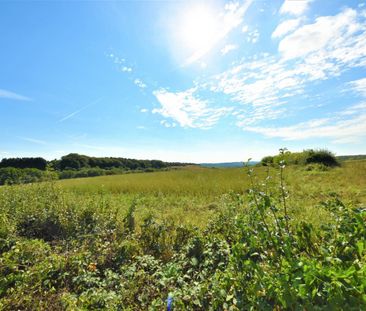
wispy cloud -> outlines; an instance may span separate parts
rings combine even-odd
[[[353,90],[365,97],[366,97],[366,78],[362,78],[362,79],[355,80],[348,83],[348,84],[351,88]]]
[[[365,30],[364,19],[366,18],[352,9],[345,9],[337,15],[331,16],[323,16],[316,18],[314,23],[304,25],[284,38],[279,44],[279,51],[285,59],[291,59],[303,57],[310,55],[313,57],[312,62],[316,61],[319,63],[331,60],[338,62],[351,62],[352,59],[361,58],[365,61]]]
[[[164,89],[157,90],[153,93],[157,99],[161,106],[161,108],[156,108],[151,112],[160,114],[164,117],[173,119],[176,122],[182,127],[201,128],[206,129],[211,127],[218,121],[220,117],[230,112],[233,109],[229,107],[214,108],[210,107],[207,100],[202,100],[195,95],[196,89],[192,88],[185,91],[179,92],[170,92]]]
[[[238,48],[238,45],[232,44],[227,44],[229,45],[225,45],[221,50],[221,54],[224,55],[225,55],[231,51],[232,51]]]
[[[296,29],[299,25],[301,21],[300,17],[296,19],[290,19],[283,22],[278,25],[272,34],[272,38],[278,38],[283,36]]]
[[[271,138],[275,137],[284,139],[285,140],[300,140],[312,138],[331,138],[335,143],[358,142],[362,139],[366,138],[366,113],[361,113],[361,114],[347,118],[335,118],[315,119],[290,126],[280,127],[253,127],[249,126],[242,128],[248,131],[259,133]]]
[[[67,115],[59,120],[58,119],[58,123],[64,122],[65,121],[69,119],[74,117],[76,115],[83,111],[91,106],[92,106],[98,103],[103,99],[101,98],[98,99],[83,107]]]
[[[132,68],[128,66],[122,66],[121,69],[122,72],[132,72]]]
[[[288,14],[298,16],[303,14],[308,8],[310,4],[311,0],[285,0],[280,9],[280,13],[283,14]]]
[[[217,17],[219,21],[218,25],[220,25],[219,29],[215,33],[205,45],[198,50],[196,50],[193,54],[189,56],[184,65],[188,65],[195,62],[199,60],[209,52],[215,46],[222,40],[234,29],[241,25],[245,14],[250,5],[252,4],[253,0],[247,0],[241,5],[237,2],[231,2],[225,5],[225,10],[222,15]]]
[[[8,99],[24,101],[31,101],[32,99],[28,97],[6,90],[2,89],[0,89],[0,98],[4,98]]]
[[[259,31],[256,29],[248,33],[247,34],[247,42],[255,44],[258,40],[260,35]]]
[[[280,38],[277,54],[262,53],[233,62],[224,72],[196,80],[193,88],[175,92],[162,89],[153,92],[161,107],[152,111],[175,122],[181,127],[202,128],[210,128],[226,115],[235,118],[234,124],[247,131],[258,133],[268,137],[276,137],[288,140],[321,137],[331,139],[336,142],[349,141],[354,136],[356,140],[364,137],[366,116],[363,104],[354,105],[349,109],[334,111],[333,117],[313,118],[309,121],[300,115],[300,123],[277,127],[270,125],[268,121],[287,117],[300,109],[306,109],[314,104],[315,94],[306,91],[326,80],[338,77],[344,72],[356,68],[366,68],[366,12],[343,8],[337,15],[316,17],[313,21],[305,23],[308,19],[304,18],[291,19],[280,23],[271,37]],[[366,95],[366,78],[348,82],[348,87],[362,95]],[[292,15],[302,15],[306,10],[310,1],[292,9]],[[288,6],[282,13],[291,14]],[[218,106],[215,102],[221,102]]]
[[[31,138],[29,137],[17,136],[17,138],[25,141],[40,145],[45,145],[48,143],[42,140]]]
[[[315,23],[302,26],[288,35],[280,42],[279,47],[280,54],[278,56],[265,53],[256,55],[250,59],[245,59],[235,64],[225,71],[206,80],[203,84],[210,91],[220,94],[228,95],[232,102],[243,107],[236,109],[237,125],[241,127],[261,121],[274,119],[285,116],[293,97],[298,96],[305,93],[305,89],[316,82],[339,76],[343,71],[357,67],[366,66],[366,27],[365,14],[349,9],[345,9],[335,16],[317,17]],[[366,79],[361,79],[348,84],[355,90],[362,93],[366,88]]]
[[[160,124],[168,128],[175,127],[176,127],[176,123],[172,122],[168,122],[167,120],[162,120],[161,119]]]
[[[120,71],[128,73],[132,72],[132,67],[128,65],[125,58],[121,57],[118,56],[113,53],[110,53],[106,55],[106,56],[113,61],[113,62],[117,67]]]
[[[237,49],[239,47],[235,44],[229,44],[225,45],[221,50],[221,54],[223,55],[227,55],[226,54]]]
[[[137,78],[134,80],[134,84],[138,86],[138,87],[143,89],[147,87],[147,85],[141,80]]]

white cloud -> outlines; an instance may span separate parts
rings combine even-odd
[[[145,113],[149,111],[147,110],[149,109],[144,108],[140,109],[141,114],[142,113]]]
[[[233,44],[227,44],[229,45],[225,45],[221,50],[221,54],[224,55],[225,55],[231,51],[232,51],[238,48],[238,46]]]
[[[278,25],[272,34],[272,38],[276,38],[281,37],[292,31],[297,28],[301,21],[301,19],[291,19],[283,22]]]
[[[355,91],[359,93],[363,96],[366,97],[366,78],[363,78],[361,79],[349,82],[348,85]]]
[[[247,37],[247,41],[254,44],[255,43],[258,41],[259,37],[259,32],[258,30],[254,30],[250,32],[249,32]]]
[[[161,120],[160,123],[162,125],[168,128],[174,127],[172,128],[176,127],[176,123],[172,122],[169,122],[165,120]]]
[[[121,66],[121,71],[124,72],[132,72],[132,68],[127,66],[123,66],[122,68]]]
[[[138,86],[138,87],[143,89],[144,87],[145,89],[147,85],[141,81],[142,80],[136,78],[134,81],[134,84]]]
[[[181,127],[200,128],[206,129],[213,126],[218,121],[220,117],[231,111],[231,108],[226,107],[218,108],[210,108],[207,100],[203,100],[195,96],[196,88],[192,88],[185,91],[179,92],[170,92],[164,89],[161,89],[153,92],[153,93],[162,107],[158,109],[156,108],[151,112],[161,114],[163,117],[170,118],[177,122]]]
[[[344,110],[338,113],[338,115],[343,116],[358,114],[363,111],[365,111],[366,113],[366,102],[362,102],[351,106]]]
[[[287,116],[291,109],[296,107],[291,99],[295,96],[303,96],[312,97],[312,93],[305,93],[305,89],[310,86],[316,81],[323,80],[338,76],[344,71],[354,67],[366,67],[366,22],[362,16],[362,12],[358,15],[354,10],[345,9],[336,16],[319,17],[314,24],[310,24],[311,32],[303,31],[304,25],[294,32],[302,34],[296,42],[287,43],[291,54],[294,48],[302,54],[308,48],[308,44],[316,44],[311,40],[315,33],[324,32],[326,37],[328,32],[337,33],[324,40],[326,44],[321,44],[309,52],[306,57],[293,58],[281,58],[265,54],[256,55],[250,59],[244,59],[227,70],[209,79],[203,83],[210,91],[229,96],[230,101],[240,107],[236,117],[238,126],[243,127],[257,123],[261,121],[275,119]],[[362,92],[366,87],[366,78],[349,84],[355,91]],[[302,42],[307,45],[302,47]],[[328,27],[323,27],[326,23]]]
[[[248,25],[244,25],[241,30],[243,33],[249,32],[248,31],[249,29]]]
[[[254,0],[247,0],[241,5],[237,2],[232,2],[225,5],[225,9],[224,13],[217,17],[219,20],[217,24],[219,27],[205,44],[191,54],[186,60],[185,65],[188,65],[195,62],[199,60],[209,52],[219,42],[223,39],[233,30],[239,26],[242,22],[245,14],[247,10],[253,1]]]
[[[322,16],[317,18],[313,24],[308,24],[301,27],[283,39],[279,44],[279,51],[285,59],[290,59],[304,57],[311,53],[318,53],[317,58],[321,60],[328,58],[332,58],[339,61],[348,61],[353,58],[358,56],[362,53],[366,56],[366,44],[365,25],[358,22],[356,18],[361,18],[354,9],[344,9],[342,12],[334,16]]]
[[[111,53],[108,55],[106,56],[112,59],[114,64],[120,65],[124,63],[125,61],[125,59],[117,56],[115,54]]]
[[[2,89],[0,89],[0,98],[4,98],[8,99],[24,101],[30,101],[33,100],[25,96],[9,91]]]
[[[234,66],[230,69],[212,78],[208,83],[210,90],[217,93],[222,93],[229,96],[232,102],[245,108],[243,112],[238,114],[239,126],[250,123],[256,122],[260,120],[277,118],[285,112],[284,105],[289,97],[302,93],[303,83],[303,77],[293,70],[289,70],[284,64],[279,63],[275,57],[271,56],[264,56],[259,60],[255,60],[244,62]]]
[[[281,138],[284,140],[300,140],[312,138],[330,138],[334,143],[358,142],[362,139],[366,138],[366,113],[364,104],[358,107],[354,105],[353,109],[357,111],[357,115],[348,116],[346,113],[342,117],[340,113],[335,117],[331,118],[315,119],[290,126],[282,127],[261,127],[247,126],[243,127],[244,130],[262,134],[265,136],[273,138],[274,137]]]
[[[359,123],[364,121],[363,104],[354,105],[349,109],[334,113],[333,118],[317,119],[285,127],[257,126],[267,121],[285,117],[316,104],[314,94],[305,91],[316,82],[339,76],[345,71],[357,67],[366,67],[366,14],[362,11],[358,12],[345,8],[338,15],[317,17],[312,24],[300,26],[301,19],[288,20],[292,22],[276,29],[273,36],[285,36],[279,44],[280,55],[276,56],[264,53],[233,63],[230,68],[217,75],[205,77],[202,81],[195,81],[195,88],[180,92],[171,92],[163,89],[153,92],[161,106],[152,111],[172,120],[182,127],[205,128],[213,126],[222,117],[226,115],[236,119],[235,123],[238,127],[270,137],[279,137],[285,139],[302,139],[314,137],[326,137],[338,142],[350,140],[352,135],[357,139],[362,137],[361,133],[365,128]],[[348,83],[352,89],[363,94],[366,86],[366,78]],[[220,107],[214,106],[207,98],[220,98]],[[253,36],[251,31],[248,36]],[[209,95],[214,92],[214,96]]]
[[[298,16],[303,14],[308,8],[311,1],[307,0],[285,0],[280,9],[280,13],[283,14],[288,14]]]

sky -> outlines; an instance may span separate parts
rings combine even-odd
[[[0,0],[0,158],[38,156],[53,159],[72,152],[94,156],[109,156],[191,162],[220,162],[258,160],[264,156],[277,154],[279,148],[285,147],[293,152],[309,148],[326,148],[339,155],[366,154],[366,4],[362,1],[313,0],[309,1],[251,1],[8,1]]]

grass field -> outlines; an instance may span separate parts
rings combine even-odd
[[[125,211],[134,198],[138,198],[140,203],[137,207],[137,214],[152,213],[158,218],[167,217],[177,222],[188,223],[203,227],[215,212],[216,209],[225,205],[229,193],[245,194],[250,187],[250,183],[246,168],[205,168],[192,166],[186,168],[164,172],[133,174],[63,180],[56,183],[73,196],[80,197],[98,196],[103,193],[107,197],[111,205],[117,205]],[[337,193],[343,201],[357,205],[366,202],[366,161],[350,161],[344,163],[342,167],[326,171],[305,171],[303,167],[286,167],[285,172],[285,182],[288,188],[291,207],[297,218],[306,219],[316,224],[322,220],[316,206],[321,201],[327,198],[330,193]],[[254,170],[259,180],[263,180],[270,174],[273,184],[279,184],[279,174],[276,168],[256,167]]]
[[[310,310],[315,305],[342,306],[350,310],[361,303],[366,305],[365,284],[366,229],[364,215],[359,212],[366,204],[366,160],[344,162],[341,167],[325,170],[307,170],[302,166],[285,167],[283,180],[278,168],[254,167],[252,177],[248,176],[248,168],[203,168],[193,166],[170,171],[119,175],[65,180],[54,182],[0,187],[0,310],[164,310],[168,294],[174,296],[175,310],[245,310],[252,306],[265,310],[295,309],[299,306]]]

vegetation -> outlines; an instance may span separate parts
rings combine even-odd
[[[295,165],[314,165],[312,164],[328,167],[335,167],[340,165],[335,155],[331,152],[327,150],[321,150],[323,149],[317,150],[309,149],[302,152],[291,152],[285,149],[281,155],[273,156],[268,156],[264,157],[261,161],[261,165],[266,166],[271,166],[275,165],[279,166],[281,161],[285,161],[286,164]]]
[[[63,179],[87,177],[121,174],[132,172],[152,172],[158,170],[162,170],[174,167],[184,166],[188,165],[187,163],[171,162],[165,162],[158,160],[140,160],[121,158],[103,157],[105,158],[88,157],[88,156],[71,153],[61,158],[61,160],[55,160],[48,162],[42,158],[13,158],[3,159],[0,163],[0,185],[11,184],[16,184],[36,182],[57,179]]]
[[[232,169],[210,169],[194,167],[173,171],[66,180],[50,183],[1,187],[0,193],[0,310],[163,310],[166,306],[168,297],[176,310],[246,310],[250,309],[271,310],[362,309],[366,307],[365,283],[366,275],[366,222],[365,161],[352,161],[330,171],[308,171],[296,166],[286,168],[280,160],[278,168],[267,167]]]
[[[46,170],[47,165],[47,161],[44,159],[40,157],[37,157],[33,158],[5,158],[1,160],[0,164],[0,168],[4,168],[9,167],[22,169],[25,168],[32,168],[42,170]]]
[[[58,178],[58,176],[55,172],[47,171],[43,171],[38,169],[32,168],[27,168],[21,169],[10,167],[0,168],[0,185],[4,185],[6,184],[10,185],[15,184],[30,183],[34,182],[47,181],[53,180]]]
[[[345,156],[337,156],[337,159],[340,161],[358,160],[366,160],[366,155],[347,155]]]
[[[79,170],[85,168],[92,168],[109,169],[118,168],[126,170],[148,169],[149,168],[156,169],[167,168],[165,167],[188,165],[184,163],[174,162],[165,162],[158,160],[140,160],[124,158],[108,157],[91,157],[74,153],[72,153],[62,157],[60,161],[55,161],[52,163],[55,169],[64,170],[70,169]]]

